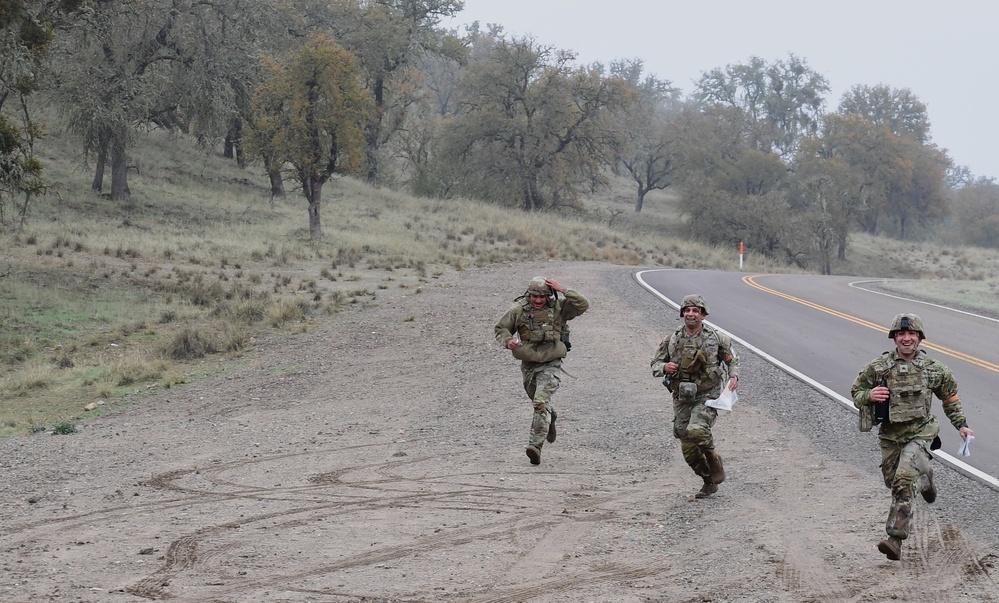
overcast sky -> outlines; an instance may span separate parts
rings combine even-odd
[[[951,0],[947,3],[891,0],[842,0],[820,4],[798,0],[731,0],[671,2],[663,0],[465,0],[465,10],[448,25],[498,23],[512,36],[533,35],[537,42],[576,52],[580,63],[603,62],[624,58],[641,58],[648,72],[670,81],[687,95],[703,72],[759,57],[769,63],[795,55],[828,80],[831,90],[826,99],[826,111],[834,111],[844,93],[855,85],[886,85],[897,89],[908,88],[927,106],[933,142],[948,151],[955,164],[967,166],[975,176],[999,177],[999,75],[995,66],[999,56],[999,4],[991,0]]]

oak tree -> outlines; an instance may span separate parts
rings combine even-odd
[[[291,56],[286,67],[266,56],[261,66],[265,76],[253,97],[254,127],[247,142],[254,151],[269,153],[273,162],[290,164],[308,204],[310,239],[322,239],[321,216],[322,188],[334,174],[357,174],[364,168],[364,127],[370,115],[371,103],[363,88],[356,57],[337,43],[329,34],[313,34],[303,47]]]

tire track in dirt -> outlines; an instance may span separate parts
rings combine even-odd
[[[354,556],[336,563],[244,582],[241,586],[222,590],[226,596],[252,589],[282,587],[292,582],[348,568],[388,562],[426,551],[506,538],[520,531],[549,531],[568,522],[590,524],[606,519],[606,513],[598,512],[601,506],[637,494],[635,490],[588,491],[574,502],[570,492],[561,516],[522,502],[515,505],[498,504],[497,499],[521,500],[526,492],[523,488],[473,485],[461,481],[462,475],[433,476],[421,478],[407,477],[394,473],[404,467],[435,462],[438,458],[430,455],[380,463],[367,463],[309,476],[309,493],[331,488],[346,488],[372,491],[369,495],[304,507],[246,517],[236,521],[205,527],[172,542],[160,568],[125,590],[151,600],[171,596],[167,586],[196,565],[202,572],[210,559],[220,557],[238,545],[225,543],[212,550],[203,546],[206,541],[248,526],[279,518],[297,518],[268,526],[267,531],[282,532],[295,525],[306,525],[367,510],[411,507],[420,509],[437,508],[446,511],[467,511],[490,515],[501,513],[507,517],[443,535],[420,538],[406,545],[384,548]],[[154,482],[168,489],[189,492],[193,490],[177,483],[192,472],[172,472],[158,477]],[[272,501],[265,488],[248,489],[253,498]],[[215,467],[207,473],[220,474],[238,467],[237,463],[223,468]],[[444,492],[413,492],[413,488],[444,487]],[[482,498],[481,504],[468,503],[467,498]],[[353,474],[371,476],[364,479],[349,479]],[[282,495],[291,489],[281,488]]]
[[[880,600],[910,601],[914,603],[947,603],[954,600],[955,590],[975,601],[999,601],[999,588],[993,576],[995,560],[992,555],[985,555],[955,528],[940,523],[933,509],[919,500],[914,503],[909,538],[903,542],[902,561],[889,563],[875,548],[873,541],[861,540],[854,558],[831,557],[825,552],[833,549],[837,539],[858,539],[859,533],[838,534],[828,531],[827,524],[847,523],[857,512],[849,508],[826,508],[822,501],[834,499],[833,493],[860,501],[864,484],[851,470],[827,458],[808,455],[815,463],[797,461],[795,471],[766,472],[769,466],[791,464],[794,452],[808,446],[807,441],[799,437],[789,437],[785,442],[769,439],[768,455],[756,454],[748,469],[761,486],[750,491],[744,488],[732,493],[735,504],[752,509],[752,515],[762,519],[762,525],[781,525],[780,534],[754,533],[751,541],[762,541],[774,561],[776,576],[790,601],[814,603]],[[909,586],[904,593],[884,586],[884,575],[891,575]],[[869,504],[884,512],[881,498]],[[843,489],[857,490],[852,495]]]
[[[949,525],[940,523],[932,509],[916,502],[910,524],[910,537],[903,542],[903,555],[900,564],[903,572],[913,577],[920,577],[918,583],[922,585],[911,595],[918,596],[918,600],[944,603],[953,599],[953,588],[960,588],[967,592],[981,592],[999,596],[999,584],[992,575],[994,561],[964,537],[959,530]]]

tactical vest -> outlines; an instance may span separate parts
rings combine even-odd
[[[561,339],[562,323],[560,319],[560,312],[556,312],[558,304],[550,304],[540,309],[536,309],[528,302],[524,304],[523,313],[524,319],[518,327],[518,332],[522,341],[536,343],[557,341]]]
[[[889,400],[889,422],[900,423],[925,419],[929,416],[932,402],[932,392],[927,381],[927,376],[922,362],[906,361],[899,359],[892,364],[886,376],[887,385],[891,393]]]
[[[514,357],[522,361],[535,362],[548,362],[565,357],[567,353],[567,348],[561,337],[565,325],[561,315],[565,301],[564,297],[559,296],[554,303],[548,304],[540,309],[535,309],[526,298],[522,303],[522,316],[517,325],[517,332],[524,345],[517,346],[512,351]]]
[[[699,394],[713,389],[718,383],[720,372],[718,357],[719,342],[716,332],[703,326],[701,331],[693,336],[686,336],[683,328],[677,330],[671,337],[668,347],[669,358],[680,366],[677,378],[673,379],[670,387],[671,391],[679,387],[679,382],[688,381],[696,383]]]

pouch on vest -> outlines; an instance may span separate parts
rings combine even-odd
[[[691,402],[695,400],[697,391],[697,383],[685,381],[679,383],[678,399],[683,402]]]
[[[872,429],[875,422],[874,409],[872,405],[864,405],[859,410],[859,418],[858,423],[859,431],[864,432],[870,432]]]
[[[567,350],[560,340],[553,342],[549,342],[525,344],[515,347],[512,351],[512,355],[518,360],[538,363],[543,362],[547,362],[565,357]]]

